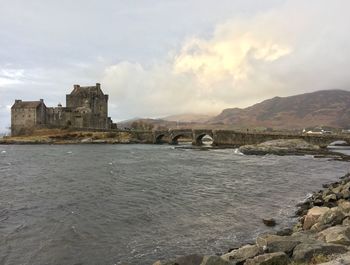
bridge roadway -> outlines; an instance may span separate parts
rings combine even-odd
[[[201,145],[203,144],[202,140],[204,136],[210,136],[213,140],[213,145],[218,146],[225,146],[236,147],[251,144],[258,144],[269,140],[286,139],[302,139],[312,144],[317,145],[323,148],[336,141],[344,141],[350,144],[350,135],[341,134],[313,135],[292,134],[284,133],[268,133],[246,132],[242,132],[231,130],[190,129],[171,129],[165,130],[153,131],[153,143],[158,144],[164,143],[177,144],[179,139],[183,138],[187,140],[191,140],[193,145]]]

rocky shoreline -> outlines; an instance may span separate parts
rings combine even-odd
[[[197,255],[195,254],[181,257],[168,261],[157,261],[152,265],[283,265],[290,264],[294,265],[311,264],[333,265],[350,264],[350,175],[349,173],[334,183],[322,185],[324,189],[314,193],[307,199],[303,202],[297,205],[297,209],[295,214],[299,219],[293,228],[284,229],[273,234],[271,233],[259,235],[256,239],[255,243],[239,247],[241,248],[232,249],[227,253],[222,255],[208,256]]]

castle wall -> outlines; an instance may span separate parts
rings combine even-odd
[[[18,108],[11,108],[11,135],[20,135],[27,134],[33,131],[36,128],[34,127],[46,124],[46,107],[41,100],[41,103],[36,107],[31,106]]]
[[[47,111],[47,124],[51,125],[55,127],[67,127],[72,126],[73,122],[74,122],[73,119],[72,111],[70,109],[66,108],[59,107],[55,107],[53,108],[48,108]]]
[[[36,109],[30,108],[25,108],[21,109],[12,109],[11,112],[11,131],[12,135],[18,135],[25,134],[29,131],[32,131],[36,124]]]

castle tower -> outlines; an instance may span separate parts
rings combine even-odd
[[[66,95],[66,104],[67,108],[71,109],[73,113],[75,122],[72,120],[72,126],[75,127],[98,128],[104,129],[108,129],[110,126],[108,122],[108,95],[106,95],[102,92],[100,84],[97,82],[95,86],[86,86],[74,85],[73,90],[70,95]]]

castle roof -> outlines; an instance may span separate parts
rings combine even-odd
[[[100,84],[98,83],[97,82],[96,86],[86,86],[74,85],[74,88],[70,95],[75,95],[75,96],[83,94],[98,94],[103,95],[103,93],[100,87]]]
[[[41,101],[28,101],[16,100],[13,106],[11,107],[14,108],[35,108],[35,109],[40,106],[43,102]]]

